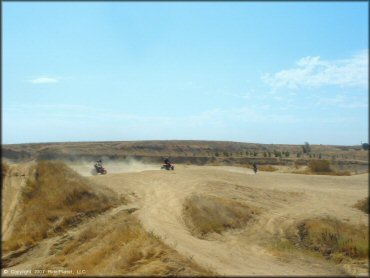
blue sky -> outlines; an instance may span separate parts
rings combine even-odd
[[[230,2],[177,2],[172,3],[164,2],[79,2],[4,2],[3,7],[2,53],[3,57],[2,118],[2,144],[37,142],[144,140],[161,139],[223,140],[262,143],[301,144],[306,141],[315,144],[352,145],[368,142],[368,2],[362,2]]]

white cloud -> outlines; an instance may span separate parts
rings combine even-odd
[[[40,76],[42,77],[33,78],[35,79],[31,79],[28,81],[34,84],[42,84],[53,83],[57,83],[59,82],[59,78],[46,76]]]
[[[320,97],[320,96],[316,97],[317,101],[316,100],[316,105],[326,107],[334,106],[340,108],[354,109],[361,108],[368,108],[368,105],[367,100],[359,98],[360,97],[350,97],[344,94],[337,94],[336,96],[329,98],[324,97]]]
[[[335,85],[343,87],[351,86],[368,87],[368,50],[363,50],[347,59],[331,61],[322,60],[319,56],[311,57],[313,56],[304,57],[296,62],[296,67],[290,69],[282,70],[273,74],[267,73],[262,76],[263,81],[274,89],[283,88],[296,89],[304,87],[318,87],[328,85]]]

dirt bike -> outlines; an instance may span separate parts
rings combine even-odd
[[[94,166],[97,174],[107,174],[107,171],[102,165],[96,164]]]
[[[174,165],[170,164],[163,164],[161,167],[161,169],[170,170],[174,170]]]

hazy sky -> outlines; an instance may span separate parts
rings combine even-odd
[[[353,145],[368,141],[368,2],[276,2],[205,2],[201,3],[183,2],[138,2],[87,2],[83,3],[61,2],[3,2],[2,56],[3,60],[2,117],[2,144],[36,142],[77,141],[101,141],[167,139],[223,140],[262,143],[301,144],[307,141],[312,144]]]

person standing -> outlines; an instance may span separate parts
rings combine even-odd
[[[253,170],[256,175],[257,172],[257,164],[255,163],[253,163]]]

